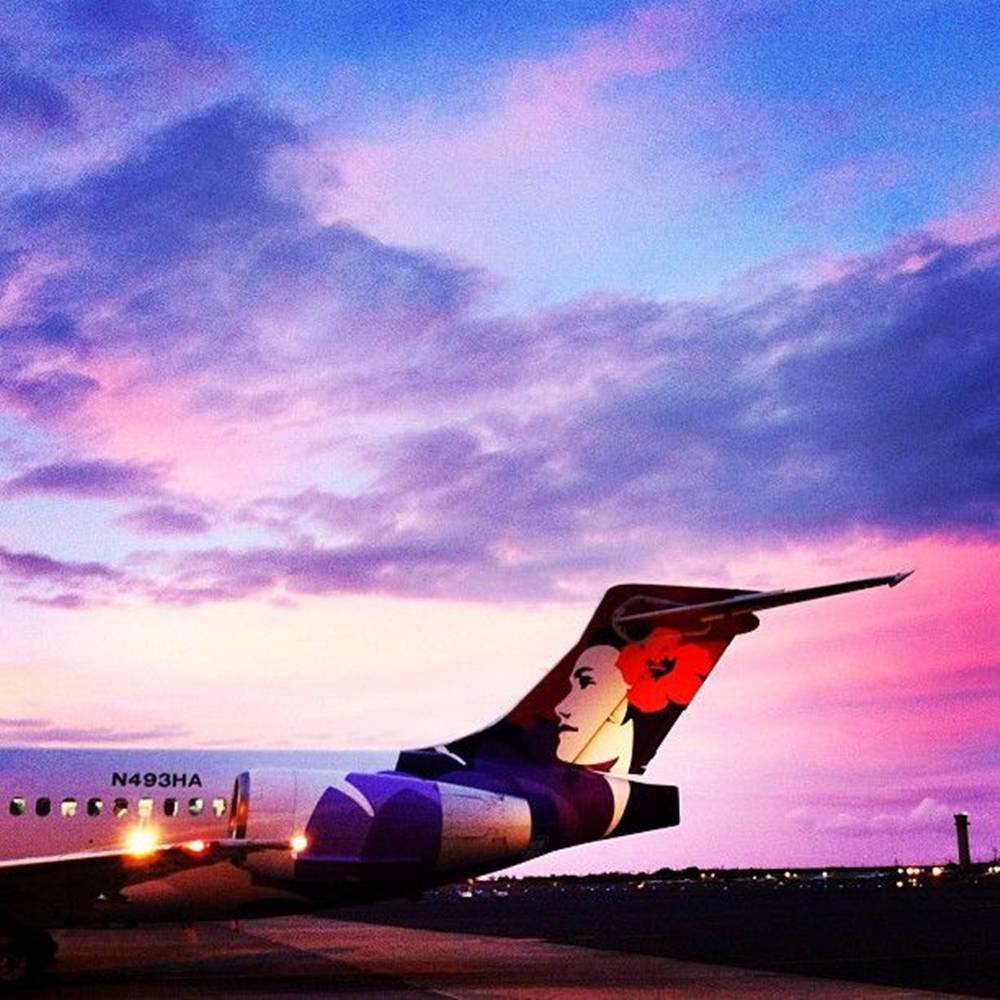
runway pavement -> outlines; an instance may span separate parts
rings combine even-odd
[[[957,994],[930,993],[899,987],[871,986],[592,949],[531,939],[489,937],[303,917],[244,922],[237,931],[222,922],[183,927],[168,925],[109,930],[74,930],[59,933],[59,960],[30,995],[43,1000],[50,998],[172,998],[343,997],[401,999],[443,997],[459,1000],[590,1000],[597,997],[714,1000],[718,998],[809,998],[813,1000],[936,998]]]

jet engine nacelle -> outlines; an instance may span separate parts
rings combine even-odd
[[[256,875],[270,879],[319,882],[404,883],[417,887],[513,863],[527,855],[532,835],[530,808],[523,798],[393,773],[332,773],[285,769],[260,769],[242,773],[236,782],[230,832],[233,839],[246,839],[249,849],[242,864]],[[270,844],[274,847],[259,849],[253,845]]]

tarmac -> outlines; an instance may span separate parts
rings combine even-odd
[[[308,917],[286,917],[235,924],[159,925],[125,929],[60,931],[58,961],[27,995],[38,998],[127,998],[131,1000],[205,998],[293,997],[409,998],[445,997],[454,1000],[590,1000],[598,997],[701,1000],[721,998],[808,998],[814,1000],[937,998],[962,995],[888,986],[877,986],[596,949],[527,938],[485,936]]]

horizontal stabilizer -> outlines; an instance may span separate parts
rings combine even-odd
[[[617,627],[635,623],[684,629],[708,626],[723,619],[739,617],[775,607],[881,586],[894,587],[911,575],[912,570],[889,575],[788,591],[784,590],[752,592],[704,603],[690,605],[670,603],[661,608],[634,613],[624,613],[613,616],[613,624]]]

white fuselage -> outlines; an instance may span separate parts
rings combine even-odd
[[[240,773],[254,767],[288,767],[335,772],[392,768],[397,755],[391,752],[204,750],[23,749],[0,748],[0,862],[116,850],[141,845],[143,837],[160,845],[224,838],[228,832],[234,781]]]

